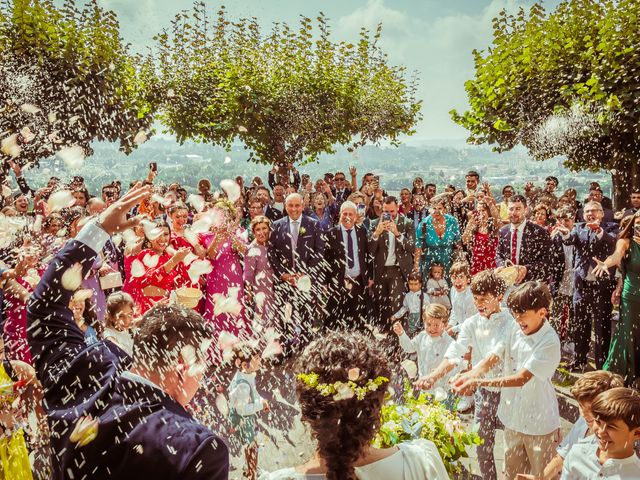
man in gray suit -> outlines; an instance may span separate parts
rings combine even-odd
[[[406,283],[406,279],[412,270],[415,244],[415,228],[413,222],[405,216],[398,213],[398,201],[394,196],[389,196],[384,199],[381,218],[372,221],[371,228],[372,233],[369,239],[369,251],[373,259],[373,279],[369,282],[373,289],[375,315],[381,330],[387,332],[391,331],[391,316],[401,308]]]

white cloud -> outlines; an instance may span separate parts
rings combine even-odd
[[[373,30],[379,22],[383,24],[381,45],[393,63],[405,65],[409,71],[416,70],[421,74],[418,95],[423,101],[423,120],[418,126],[415,140],[467,137],[467,131],[452,122],[448,112],[453,108],[464,111],[468,104],[463,82],[474,77],[472,49],[487,49],[492,39],[492,19],[504,8],[511,12],[516,12],[519,6],[529,7],[531,1],[493,0],[478,14],[468,14],[461,12],[426,18],[416,17],[408,11],[400,11],[386,4],[384,0],[368,0],[367,4],[338,19],[336,37],[354,38],[362,25]]]

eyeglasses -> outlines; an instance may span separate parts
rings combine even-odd
[[[333,179],[336,181],[343,181],[346,179],[343,177],[337,177]]]

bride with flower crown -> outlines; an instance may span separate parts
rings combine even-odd
[[[434,444],[424,439],[403,443],[393,448],[379,449],[370,446],[380,426],[380,413],[391,372],[385,354],[366,337],[358,333],[339,332],[331,334],[310,344],[296,362],[295,369],[297,376],[296,392],[301,409],[303,422],[308,425],[317,444],[317,452],[305,465],[280,470],[260,477],[265,480],[444,480],[449,478],[442,460]]]

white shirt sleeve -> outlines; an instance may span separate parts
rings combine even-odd
[[[408,335],[407,335],[405,331],[403,334],[399,336],[399,342],[402,349],[407,353],[413,353],[417,351],[417,346],[415,341],[410,339]]]
[[[254,403],[251,402],[251,390],[250,386],[244,383],[239,383],[234,389],[229,392],[229,404],[240,416],[247,416],[256,414],[263,409],[262,399],[259,395]]]
[[[553,341],[553,338],[548,338],[537,347],[529,358],[525,363],[523,367],[541,380],[551,379],[557,368],[560,362],[561,357],[560,348],[560,343]]]
[[[471,322],[465,322],[461,324],[457,339],[449,345],[444,356],[448,360],[458,365],[463,359],[462,357],[467,353],[468,349],[472,344],[473,332],[472,334]]]

